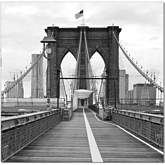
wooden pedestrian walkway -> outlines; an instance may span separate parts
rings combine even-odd
[[[85,120],[84,119],[83,112],[75,112],[71,121],[63,121],[53,128],[37,139],[14,156],[7,161],[9,162],[93,162],[91,155],[92,153],[88,140]],[[91,111],[87,110],[85,113],[93,134],[103,162],[138,162],[163,162],[163,156],[159,153],[131,136],[119,128],[112,124],[105,123],[96,119],[94,115]]]
[[[86,113],[89,122],[97,144],[99,148],[102,158],[104,162],[120,162],[118,163],[125,162],[132,162],[136,163],[145,162],[163,162],[163,157],[161,154],[149,147],[145,144],[139,141],[122,130],[117,127],[112,123],[108,123],[101,121],[97,120],[97,118],[93,117],[94,115],[90,112],[91,113]]]

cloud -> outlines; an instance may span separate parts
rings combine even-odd
[[[90,18],[90,20],[92,20],[98,24],[100,22],[109,23],[109,22],[121,25],[131,24],[135,25],[140,25],[144,26],[149,25],[147,26],[153,25],[150,27],[157,26],[161,23],[161,19],[160,15],[162,15],[162,12],[161,3],[155,3],[157,2],[149,3],[145,4],[144,2],[114,2],[110,3],[106,2],[104,3],[97,3],[98,6],[99,4],[99,9],[97,12],[93,13],[93,17]],[[147,8],[146,6],[147,4]]]
[[[42,45],[40,41],[45,35],[44,29],[53,24],[60,27],[76,27],[81,23],[81,19],[75,20],[74,15],[83,8],[84,10],[85,21],[88,26],[96,27],[94,26],[105,27],[113,24],[121,26],[122,30],[120,34],[120,39],[126,48],[136,60],[148,70],[155,71],[161,78],[163,68],[162,55],[162,35],[163,31],[162,24],[162,4],[157,2],[85,2],[78,3],[76,2],[13,2],[2,2],[1,29],[2,51],[2,74],[4,80],[10,79],[10,70],[15,71],[24,70],[26,65],[30,64],[32,53],[39,53],[42,49]],[[122,68],[126,69],[129,74],[138,74],[125,58],[121,52],[120,55],[120,61],[122,61]],[[71,66],[65,65],[69,68]]]
[[[9,15],[13,15],[11,16],[17,15],[17,17],[20,13],[22,16],[30,15],[33,15],[37,13],[38,11],[36,7],[32,6],[23,6],[25,5],[21,6],[23,5],[16,6],[18,5],[14,6],[16,5],[12,5],[10,6],[5,6],[6,9],[3,10],[5,10],[4,14]]]

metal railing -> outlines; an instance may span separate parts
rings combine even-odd
[[[120,100],[118,102],[113,99],[109,99],[109,103],[111,104],[107,105],[104,97],[101,98],[99,98],[99,100],[98,104],[99,104],[104,108],[106,108],[108,106],[112,106],[118,109],[122,110],[122,109],[124,110],[128,110],[144,112],[156,114],[162,114],[164,113],[163,108],[164,108],[164,104],[163,99],[158,98],[154,99],[124,99],[126,98],[122,99],[118,99]]]
[[[57,98],[50,98],[50,103],[48,106],[47,100],[47,98],[4,98],[4,100],[1,100],[1,105],[2,109],[1,114],[3,116],[16,116],[22,114],[32,113],[40,111],[45,111],[45,109],[49,106],[55,108],[57,108]],[[59,106],[60,108],[64,108],[66,105],[65,100],[63,99],[59,99]]]
[[[112,117],[112,121],[117,124],[132,132],[150,142],[160,148],[163,149],[164,145],[164,116],[160,115],[147,114],[147,113],[136,112],[125,110],[117,110],[113,109],[111,112]]]
[[[134,104],[141,105],[150,106],[154,105],[159,106],[164,106],[160,104],[163,102],[163,98],[146,98],[138,99],[140,98],[136,99],[120,98],[119,101],[120,104]]]
[[[2,119],[1,124],[1,157],[2,161],[5,161],[22,149],[33,141],[52,127],[59,123],[60,122],[62,117],[62,111],[58,109],[54,109],[56,110],[37,112],[37,113],[22,115],[15,117],[9,117]]]

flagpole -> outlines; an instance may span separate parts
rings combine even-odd
[[[82,24],[80,25],[84,26],[85,24],[85,22],[83,10],[81,10],[81,11],[76,14],[75,15],[76,20],[77,19],[81,17],[82,17]]]

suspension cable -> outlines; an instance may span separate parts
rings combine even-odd
[[[93,78],[94,76],[91,65],[89,57],[88,44],[87,45],[86,31],[84,31],[85,47],[86,47],[87,57],[88,66],[89,72],[90,73]],[[91,89],[95,89],[96,87],[95,88],[95,83],[96,83],[94,79],[90,80],[92,81],[92,85]]]
[[[100,94],[101,92],[104,79],[102,79],[101,82],[99,90],[98,98],[100,98]],[[105,70],[105,66],[103,72],[104,75]]]
[[[94,77],[94,76],[91,65],[89,55],[88,47],[86,35],[86,31],[84,29],[84,37],[86,50],[87,56],[87,61],[88,65],[89,75],[88,76]],[[95,95],[94,96],[96,97],[94,98],[97,103],[96,92],[96,82],[93,78],[91,81],[92,85],[91,86],[91,90],[94,90]],[[90,80],[88,81],[90,82]],[[90,87],[90,83],[89,84]]]
[[[125,56],[128,60],[134,67],[143,77],[157,88],[159,89],[157,90],[161,90],[159,91],[164,92],[164,88],[159,85],[153,80],[151,79],[153,78],[151,78],[137,66],[134,62],[134,60],[133,62],[129,56],[128,56],[126,52],[122,47],[117,38],[114,32],[113,31],[113,35],[120,48],[124,54]]]
[[[89,56],[88,48],[86,38],[86,32],[84,29],[83,33],[84,35],[85,47],[85,51],[87,52],[85,52],[87,55],[86,61],[87,65],[87,69],[88,73],[87,77],[89,78],[90,76],[90,74],[92,74],[90,69]],[[87,84],[89,87],[90,90],[90,79]],[[88,88],[88,87],[87,86],[87,88]]]
[[[103,82],[104,78],[103,80],[102,78],[99,90],[99,95],[100,95]],[[105,66],[103,72],[104,75],[105,70]]]
[[[78,49],[77,54],[77,62],[75,72],[75,76],[79,75],[78,74],[78,63],[80,56],[81,47],[82,39],[82,29],[80,32],[80,36]],[[77,80],[76,79],[72,82],[74,82],[73,85],[73,89],[72,94],[74,91],[74,89],[77,89]]]
[[[65,86],[64,81],[64,79],[62,79],[62,82],[63,86],[66,99],[67,99],[67,95]],[[61,69],[61,77],[63,77],[63,74]]]
[[[32,64],[29,68],[30,69],[26,69],[28,70],[23,74],[16,80],[14,82],[10,87],[6,87],[1,93],[1,96],[4,96],[4,94],[8,93],[11,89],[15,87],[22,79],[23,81],[23,79],[35,66],[39,61],[43,55],[44,53],[44,49],[42,54],[40,54],[40,55],[37,59],[35,63]]]

